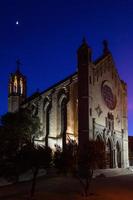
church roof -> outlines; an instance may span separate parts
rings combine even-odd
[[[30,96],[27,98],[26,99],[23,103],[24,104],[35,99],[36,98],[50,90],[56,87],[62,83],[63,83],[74,76],[77,75],[77,72],[74,73],[68,76],[62,80],[54,84],[41,92],[38,91],[34,93]]]
[[[71,78],[78,73],[76,72],[68,76],[62,80],[54,84],[40,93],[41,94],[42,94],[52,89],[53,88],[54,88],[64,82]]]
[[[60,81],[59,81],[46,89],[41,92],[38,91],[34,93],[30,96],[27,98],[26,99],[23,103],[24,104],[35,99],[45,93],[51,90],[52,89],[53,89],[63,83],[71,78],[76,75],[77,75],[77,72],[74,72],[74,73],[68,76]],[[110,52],[111,51],[105,52],[107,53],[103,52],[103,53],[99,58],[94,61],[93,62],[93,63],[96,67],[97,69],[97,65],[101,63],[100,62],[104,60],[105,59],[111,59],[113,62],[114,63],[112,55]],[[116,72],[119,78],[120,79],[119,75],[117,71],[117,70],[116,68]]]

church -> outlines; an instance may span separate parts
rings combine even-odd
[[[81,154],[85,151],[86,145],[86,141],[91,140],[97,140],[103,143],[106,155],[106,168],[116,168],[121,167],[125,168],[129,166],[128,151],[128,127],[127,104],[127,85],[120,77],[114,63],[112,55],[108,47],[107,41],[103,41],[103,50],[102,55],[95,60],[92,60],[92,50],[85,40],[84,38],[81,45],[77,51],[77,71],[44,91],[35,93],[29,97],[26,96],[26,92],[27,88],[26,83],[26,77],[20,72],[19,67],[14,74],[13,72],[10,76],[8,88],[8,112],[16,112],[21,107],[25,108],[29,107],[35,115],[38,115],[41,121],[43,134],[36,142],[40,144],[44,144],[50,146],[53,150],[57,144],[63,149],[69,139],[75,140],[79,145]]]

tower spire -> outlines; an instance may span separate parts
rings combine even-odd
[[[83,63],[81,64],[87,64],[85,63],[91,62],[91,56],[92,52],[91,49],[88,44],[85,38],[86,37],[83,37],[82,42],[82,43],[78,49],[77,53],[78,57],[78,64],[81,63],[79,64]]]
[[[103,51],[104,55],[108,55],[106,54],[110,53],[108,46],[108,41],[107,40],[103,40]]]
[[[9,88],[8,99],[8,110],[9,112],[13,112],[17,111],[20,107],[21,103],[25,100],[26,96],[26,88],[27,90],[26,81],[26,77],[21,73],[19,68],[21,64],[19,59],[17,59],[16,62],[16,68],[17,66],[16,72],[11,74],[9,81],[8,88]]]
[[[82,42],[82,44],[86,44],[87,46],[87,42],[85,37],[83,37]]]

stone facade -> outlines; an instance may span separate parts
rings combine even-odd
[[[78,79],[81,81],[87,80],[88,86],[86,85],[88,92],[87,103],[81,103],[81,109],[79,107],[80,113],[83,112],[83,109],[87,110],[88,131],[86,132],[88,139],[99,140],[104,143],[106,155],[106,167],[116,168],[117,167],[129,167],[128,152],[128,127],[127,120],[128,122],[127,113],[127,86],[125,82],[120,79],[111,54],[108,48],[106,40],[104,43],[103,53],[101,57],[94,61],[90,59],[91,48],[89,48],[85,40],[78,51],[78,72],[71,75],[53,86],[42,92],[36,92],[33,96],[26,98],[20,106],[26,107],[30,107],[34,113],[39,116],[41,121],[43,134],[37,141],[39,143],[48,145],[54,149],[56,144],[63,148],[64,144],[71,138],[79,142],[78,138],[80,132],[79,127],[83,125],[82,115],[78,112],[78,103],[82,101],[79,96],[81,96],[81,88],[79,91],[79,86],[82,85],[83,93],[84,93],[83,84],[79,84]],[[10,92],[9,99],[9,111],[13,112],[17,109],[11,108],[12,101],[15,101],[15,106],[19,101],[21,97],[19,93],[14,96]],[[86,66],[86,71],[85,71],[87,79],[81,76],[80,71],[81,65]],[[86,50],[80,58],[79,54],[80,49],[82,55],[82,49]],[[89,59],[89,62],[85,63],[85,59]],[[86,98],[86,96],[82,94],[82,98]],[[81,125],[79,123],[78,118],[80,119]],[[87,52],[88,57],[85,58]],[[12,83],[9,80],[9,85]],[[24,82],[24,89],[26,86]]]

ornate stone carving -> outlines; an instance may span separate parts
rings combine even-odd
[[[116,120],[118,124],[120,123],[120,119],[118,115],[118,113],[116,119]]]
[[[98,105],[95,109],[97,113],[97,114],[99,118],[102,113],[103,112],[99,104]]]

